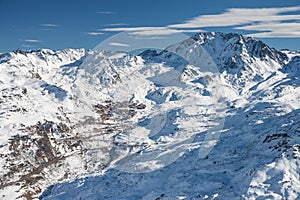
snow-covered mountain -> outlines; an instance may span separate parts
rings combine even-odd
[[[54,51],[46,49],[31,51],[18,50],[0,55],[0,199],[172,199],[300,199],[300,162],[299,158],[300,138],[300,78],[300,52],[279,51],[256,39],[236,34],[213,33],[200,33],[186,40],[168,47],[162,51],[147,50],[137,56],[122,52],[95,51],[69,49],[62,51]]]

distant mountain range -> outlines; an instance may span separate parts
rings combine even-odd
[[[135,199],[155,200],[184,199],[300,199],[300,51],[277,50],[254,38],[232,33],[209,32],[197,34],[186,40],[168,47],[160,52],[149,49],[137,55],[122,52],[96,51],[81,49],[67,49],[59,52],[47,49],[27,51],[21,50],[0,54],[0,199]]]

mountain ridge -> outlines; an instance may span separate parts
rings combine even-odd
[[[0,178],[0,198],[47,199],[83,198],[94,199],[173,199],[177,198],[196,199],[248,199],[268,197],[276,199],[285,198],[297,199],[300,192],[298,187],[299,145],[299,56],[297,52],[278,51],[257,40],[236,34],[210,33],[200,33],[180,43],[175,44],[160,52],[146,51],[137,56],[121,52],[99,52],[80,49],[71,49],[56,51],[46,49],[29,51],[18,50],[0,55],[1,95],[0,128],[1,132],[0,149]]]

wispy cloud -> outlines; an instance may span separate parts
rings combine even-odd
[[[300,19],[300,15],[278,15],[281,13],[287,12],[296,11],[300,10],[300,6],[296,6],[294,7],[272,8],[235,8],[227,9],[224,13],[213,15],[201,15],[194,18],[183,23],[170,25],[167,27],[174,28],[192,28],[213,27],[217,26],[221,27],[228,26],[233,26],[245,24],[253,22],[268,22],[273,21],[292,20],[296,20]]]
[[[112,43],[109,43],[109,45],[114,46],[126,47],[130,47],[129,46],[128,44],[113,42],[110,42]]]
[[[138,35],[142,36],[141,35],[145,36],[152,35],[168,35],[176,32],[176,30],[168,29],[164,27],[120,27],[118,28],[105,28],[101,30],[104,31],[121,32],[125,31],[131,33],[129,34]]]
[[[62,25],[50,23],[46,23],[44,24],[40,24],[41,28],[41,30],[46,31],[53,31],[58,30],[56,29]]]
[[[105,33],[99,32],[86,32],[86,34],[93,36],[103,35]]]
[[[183,33],[193,33],[206,32],[204,30],[200,29],[176,29],[178,32]]]
[[[32,39],[27,39],[23,40],[24,42],[33,43],[37,43],[42,42],[40,40]]]
[[[126,26],[130,24],[125,23],[110,23],[112,24],[107,24],[104,26]]]
[[[105,28],[100,30],[104,31],[121,32],[125,31],[128,32],[133,35],[142,36],[164,35],[168,35],[177,33],[188,32],[201,32],[202,30],[197,29],[196,31],[195,29],[187,30],[172,29],[165,27],[120,27],[118,28]]]
[[[274,23],[259,24],[237,27],[235,29],[243,30],[256,31],[263,31],[258,33],[249,34],[249,36],[265,38],[283,38],[281,37],[288,38],[296,38],[300,36],[300,23],[295,22],[293,23],[286,23],[272,22]]]
[[[202,28],[217,27],[231,27],[232,29],[249,31],[254,32],[249,35],[259,37],[300,37],[300,33],[299,29],[300,25],[300,14],[296,14],[300,9],[300,4],[299,6],[275,8],[231,8],[224,11],[223,13],[210,15],[200,15],[184,22],[183,23],[167,25],[163,27],[109,27],[100,30],[103,31],[112,31],[119,32],[126,31],[132,34],[140,36],[168,35],[176,33],[203,32]]]
[[[115,14],[115,12],[111,11],[98,11],[97,14],[104,14],[108,15],[111,14]]]
[[[55,27],[59,27],[61,25],[55,24],[41,24],[41,26],[51,28]]]

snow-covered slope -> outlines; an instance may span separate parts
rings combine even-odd
[[[136,56],[121,52],[99,52],[69,49],[63,51],[41,50],[26,52],[20,50],[0,55],[0,191],[0,199],[32,199],[36,198],[47,199],[257,199],[300,199],[300,168],[299,164],[300,126],[299,52],[278,51],[256,39],[236,34],[212,33],[200,33],[189,39],[173,45],[160,52],[148,50]]]

